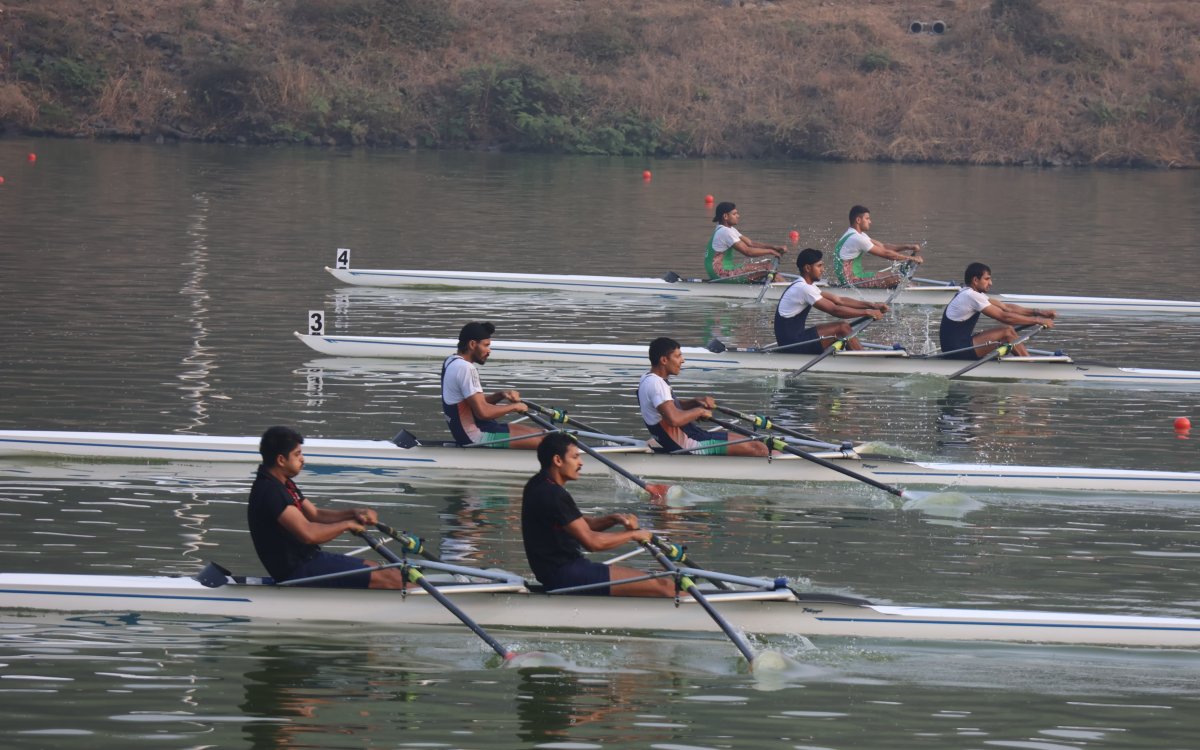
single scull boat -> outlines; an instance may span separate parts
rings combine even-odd
[[[862,455],[849,446],[842,450],[815,452],[819,456],[844,465],[877,481],[908,486],[945,487],[995,487],[1016,490],[1177,493],[1200,493],[1200,473],[1095,468],[944,463]],[[239,462],[249,467],[258,462],[258,437],[237,436],[0,430],[0,458],[77,458],[144,462],[150,461]],[[537,471],[537,460],[532,451],[472,449],[441,445],[420,445],[404,448],[388,440],[306,438],[303,448],[309,467],[387,468],[411,472],[441,470],[488,473],[497,472],[531,475]],[[627,471],[660,479],[741,482],[851,482],[841,474],[790,454],[771,458],[661,454],[637,445],[596,447]],[[608,471],[599,461],[584,459],[584,474],[601,475]]]
[[[761,284],[723,283],[697,279],[684,279],[669,273],[664,278],[491,272],[472,272],[432,270],[324,268],[326,271],[342,282],[350,285],[391,288],[408,287],[557,291],[625,295],[655,295],[679,298],[722,298],[755,300],[763,290]],[[1200,314],[1200,301],[1015,294],[991,294],[1002,301],[1030,307],[1053,308],[1065,314],[1076,311],[1122,313]],[[949,283],[930,284],[918,282],[905,288],[897,300],[905,304],[945,306],[959,290],[959,286]],[[886,289],[859,289],[829,286],[830,291],[855,297],[872,302],[883,302],[891,292]],[[774,282],[762,297],[776,301],[790,282]]]
[[[984,364],[963,375],[963,379],[1145,386],[1157,388],[1200,388],[1200,371],[1137,368],[1078,363],[1066,354],[1022,357],[1009,355]],[[558,342],[492,340],[490,361],[565,362],[586,365],[648,367],[646,345],[556,343]],[[368,358],[444,358],[456,350],[457,340],[439,338],[354,336],[294,333],[298,339],[313,350],[330,356]],[[808,373],[891,376],[928,375],[945,377],[963,369],[965,361],[913,355],[901,350],[868,349],[861,351],[844,351],[826,358]],[[817,355],[729,350],[718,353],[699,347],[681,347],[690,370],[747,370],[783,372],[799,370]]]
[[[783,580],[741,579],[747,583],[730,591],[702,587],[708,601],[741,630],[761,635],[884,638],[956,641],[994,641],[1191,649],[1200,648],[1200,619],[1063,612],[933,608],[881,605],[838,595],[792,591]],[[229,576],[212,564],[200,576],[190,577],[0,573],[0,609],[10,611],[163,613],[252,619],[267,622],[345,623],[417,627],[442,626],[462,627],[446,608],[415,586],[403,597],[392,591],[280,587],[262,579]],[[438,577],[436,587],[484,627],[538,632],[660,634],[678,632],[712,633],[719,630],[713,619],[693,601],[685,597],[677,607],[672,599],[617,599],[572,595],[547,595],[530,587],[517,575],[488,570],[489,577],[455,582]]]

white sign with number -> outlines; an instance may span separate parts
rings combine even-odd
[[[349,269],[350,265],[350,256],[351,250],[348,248],[338,248],[336,252],[335,263],[336,269]]]
[[[323,335],[325,324],[325,315],[324,310],[310,310],[308,313],[308,322],[307,329],[309,335]]]

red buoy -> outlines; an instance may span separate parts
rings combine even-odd
[[[31,163],[36,162],[37,158],[36,154],[31,152],[27,156],[27,161]]]
[[[1188,417],[1177,417],[1174,422],[1175,431],[1185,431],[1190,430],[1191,424]]]
[[[714,201],[714,197],[710,194],[705,196],[705,203],[708,204],[712,204]]]
[[[797,230],[792,230],[789,234],[789,239],[792,244],[798,243],[800,235]]]
[[[649,180],[652,178],[652,174],[650,170],[647,170],[643,171],[642,176],[644,180]]]

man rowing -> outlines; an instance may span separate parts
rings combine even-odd
[[[740,220],[740,214],[733,202],[721,202],[716,207],[713,222],[718,224],[706,250],[705,265],[710,279],[729,279],[744,283],[762,279],[775,267],[782,254],[787,250],[785,246],[771,245],[754,241],[739,232],[736,227]],[[734,251],[753,259],[741,264],[734,263]]]
[[[987,293],[992,285],[991,269],[983,263],[973,262],[967,266],[964,275],[964,285],[943,311],[939,332],[940,344],[946,358],[972,360],[981,358],[1003,343],[1012,343],[1020,337],[1015,325],[1040,325],[1052,329],[1056,311],[1047,309],[1032,309],[988,297]],[[974,329],[981,313],[1004,324],[974,334]],[[1026,348],[1022,342],[1012,348],[1018,356],[1029,356]]]
[[[489,322],[471,321],[460,330],[456,354],[444,360],[441,372],[441,395],[443,412],[454,440],[461,446],[478,445],[494,448],[512,448],[535,449],[542,438],[540,431],[524,425],[496,422],[499,417],[512,413],[525,413],[528,408],[521,400],[517,390],[501,390],[485,396],[481,385],[477,366],[485,364],[490,355],[491,339],[496,327]]]
[[[841,318],[868,317],[878,321],[889,309],[887,304],[867,302],[850,297],[836,295],[815,286],[824,274],[823,254],[818,250],[808,247],[798,254],[796,262],[801,277],[786,288],[778,304],[774,319],[775,344],[791,353],[819,354],[839,339],[846,339],[849,349],[859,350],[863,348],[848,322],[832,322],[806,327],[807,316],[813,307],[829,315]]]
[[[767,456],[769,452],[765,444],[754,441],[746,441],[730,444],[728,433],[723,431],[705,431],[697,425],[698,421],[711,418],[717,402],[709,395],[680,401],[674,397],[668,378],[679,374],[685,361],[679,343],[667,337],[659,337],[652,341],[649,347],[650,370],[641,377],[637,394],[643,422],[664,452],[686,452],[707,455]]]
[[[581,551],[595,552],[609,550],[631,542],[638,543],[651,541],[651,532],[641,529],[635,514],[582,515],[565,484],[578,478],[583,464],[579,450],[572,437],[564,433],[551,433],[542,440],[537,450],[541,470],[526,483],[522,496],[521,525],[524,546],[529,565],[538,581],[549,591],[571,587],[620,581],[643,576],[641,571],[614,565],[606,565],[587,559]],[[660,578],[591,589],[580,594],[655,597],[672,597],[676,592],[671,579]],[[623,526],[625,531],[610,531],[614,526]]]
[[[895,272],[885,273],[869,272],[864,269],[862,263],[865,255],[872,255],[897,262],[910,261],[922,265],[921,246],[916,244],[889,245],[873,239],[866,233],[871,225],[870,210],[864,206],[854,205],[849,212],[849,227],[837,241],[834,252],[837,257],[835,276],[840,284],[861,288],[894,288],[902,281],[903,275]]]
[[[374,563],[354,557],[326,552],[318,546],[348,532],[360,532],[377,521],[375,510],[365,508],[337,510],[321,509],[305,498],[293,480],[304,467],[302,434],[287,426],[275,426],[266,430],[261,438],[259,449],[262,461],[251,489],[247,509],[248,526],[257,555],[269,574],[278,582],[351,571],[368,571],[301,585],[347,588],[401,588],[404,580],[397,569],[374,570]]]

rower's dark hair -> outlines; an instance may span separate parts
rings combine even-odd
[[[806,248],[797,255],[796,262],[797,269],[802,272],[805,265],[812,265],[821,261],[823,257],[823,253],[819,250],[812,248]]]
[[[680,344],[676,341],[667,337],[660,337],[653,340],[649,346],[649,359],[652,366],[657,366],[661,358],[669,355],[675,350],[680,348]]]
[[[855,205],[850,209],[849,216],[849,222],[852,226],[860,216],[870,213],[869,208],[861,205]]]
[[[712,221],[715,223],[721,223],[725,215],[735,210],[736,206],[734,203],[725,201],[718,204],[715,208],[715,213]]]
[[[465,353],[471,341],[480,341],[491,338],[495,330],[495,326],[489,322],[472,321],[463,326],[459,334],[457,349],[459,353]]]
[[[979,278],[985,273],[991,273],[990,267],[980,262],[972,262],[967,267],[964,274],[964,284],[969,286],[974,279]]]
[[[575,442],[571,436],[563,432],[551,432],[544,437],[537,447],[537,455],[539,463],[543,470],[549,470],[553,465],[553,459],[557,456],[565,459],[568,448]]]
[[[277,425],[269,428],[264,432],[260,440],[259,451],[264,463],[269,466],[275,466],[277,457],[281,455],[285,456],[289,454],[298,446],[304,443],[304,437],[297,431],[290,427]]]

